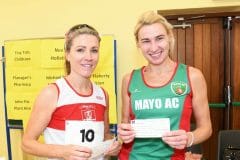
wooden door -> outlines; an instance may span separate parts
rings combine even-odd
[[[232,29],[232,52],[233,53],[232,58],[232,89],[233,87],[232,94],[232,101],[233,101],[231,113],[231,128],[234,129],[240,129],[240,18],[238,15],[238,18],[234,18],[233,20]]]
[[[187,27],[191,25],[191,27],[181,28],[174,28],[174,35],[176,39],[175,46],[175,51],[173,56],[171,57],[175,60],[195,67],[200,69],[203,73],[205,77],[208,89],[208,98],[210,105],[210,110],[211,118],[213,129],[213,134],[207,141],[202,144],[204,158],[211,160],[217,159],[218,131],[224,129],[226,120],[225,115],[226,111],[224,103],[224,83],[225,79],[224,72],[224,39],[226,38],[224,35],[225,32],[223,28],[223,17],[217,17],[215,18],[198,18],[196,19],[190,18],[180,22],[176,20],[168,20],[173,24],[180,24],[185,23]],[[240,63],[240,25],[239,21],[233,21],[232,34],[231,38],[232,54],[232,79],[233,97],[233,101],[240,102],[240,67],[238,67],[238,63]],[[231,123],[231,127],[235,129],[240,129],[240,112],[239,107],[231,107],[231,114],[230,119]]]

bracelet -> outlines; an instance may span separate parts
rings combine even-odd
[[[193,132],[187,132],[190,133],[191,137],[191,141],[188,145],[187,143],[187,147],[191,147],[194,141],[194,137]]]

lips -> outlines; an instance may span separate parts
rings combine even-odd
[[[163,51],[158,51],[160,52],[157,52],[149,54],[152,58],[157,58],[161,57]]]
[[[94,66],[91,64],[81,64],[82,67],[87,68],[92,68]]]

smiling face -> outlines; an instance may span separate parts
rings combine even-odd
[[[147,60],[150,63],[156,65],[163,63],[165,59],[169,57],[169,52],[170,46],[169,41],[169,37],[166,30],[162,24],[160,23],[152,23],[154,24],[144,25],[140,28],[140,29],[138,33],[138,40],[137,44],[138,46],[141,50],[144,56]]]
[[[79,34],[79,35],[75,37],[72,41],[72,44],[69,52],[66,53],[66,58],[70,63],[71,70],[70,74],[76,74],[89,79],[94,70],[98,62],[99,54],[99,40],[96,36],[89,34]]]

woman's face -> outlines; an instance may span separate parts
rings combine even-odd
[[[145,25],[139,30],[138,35],[138,46],[141,50],[144,56],[149,63],[156,65],[161,64],[169,55],[169,46],[170,48],[169,41],[169,37],[166,30],[162,24],[158,23],[156,23],[149,25]]]
[[[80,34],[73,39],[71,49],[70,47],[70,52],[66,54],[66,57],[67,59],[70,63],[71,69],[71,73],[74,73],[86,78],[90,78],[90,77],[94,70],[98,62],[99,54],[99,42],[97,37],[93,35],[87,34]]]

